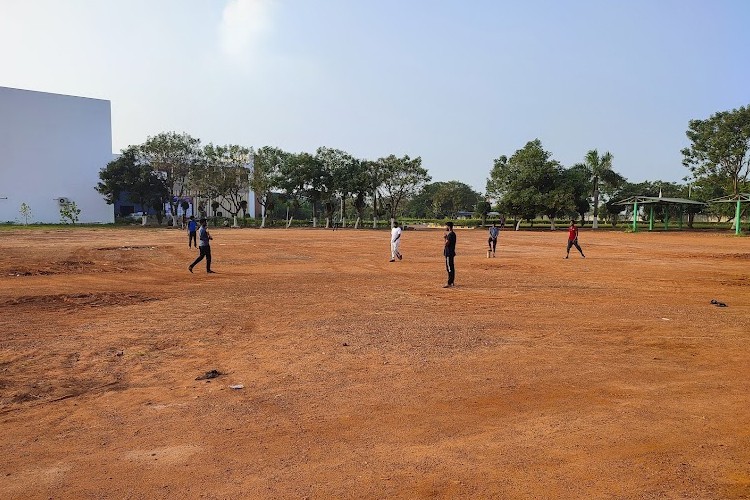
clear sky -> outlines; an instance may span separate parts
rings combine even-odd
[[[186,132],[206,142],[279,147],[290,152],[313,151],[320,146],[342,149],[360,158],[373,159],[390,154],[420,156],[435,181],[460,180],[482,192],[495,157],[512,154],[535,137],[566,167],[582,160],[588,149],[612,152],[615,170],[634,182],[649,180],[679,181],[689,172],[680,164],[689,120],[750,104],[750,0],[59,0],[0,0],[0,86],[100,98],[112,101],[113,149],[117,151],[162,131]]]

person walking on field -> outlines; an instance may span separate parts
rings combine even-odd
[[[190,216],[190,220],[187,224],[187,229],[189,237],[189,247],[190,249],[194,243],[197,248],[198,246],[196,237],[197,225],[194,216]]]
[[[495,257],[496,251],[497,242],[499,235],[500,229],[495,222],[489,229],[488,245],[489,246],[487,256],[490,257],[490,256]]]
[[[398,260],[402,260],[402,256],[399,251],[400,245],[401,240],[402,230],[399,226],[399,222],[394,222],[394,226],[391,231],[391,258],[389,262],[394,262],[397,257]]]
[[[207,273],[215,273],[211,269],[211,251],[209,242],[212,238],[207,229],[207,220],[203,217],[200,221],[200,227],[198,231],[200,256],[189,266],[189,270],[192,274],[194,266],[198,264],[202,260],[206,257],[206,265]]]
[[[446,224],[446,233],[444,237],[444,255],[446,263],[446,270],[448,274],[448,280],[444,288],[454,287],[455,276],[454,259],[456,252],[456,235],[453,229],[453,223],[449,220]]]
[[[571,247],[574,246],[577,248],[583,258],[586,258],[578,242],[578,228],[577,228],[574,220],[572,219],[568,230],[568,234],[567,253],[565,258],[568,259]]]

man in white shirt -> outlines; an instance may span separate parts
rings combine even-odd
[[[391,257],[390,262],[394,262],[397,257],[400,261],[403,258],[399,251],[400,244],[401,240],[402,230],[399,226],[399,222],[394,222],[394,226],[391,231]]]

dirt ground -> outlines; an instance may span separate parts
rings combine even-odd
[[[403,261],[389,263],[389,233],[369,230],[213,230],[213,276],[200,264],[192,275],[186,267],[196,255],[183,231],[162,229],[0,230],[0,498],[727,498],[750,498],[750,240],[724,233],[580,231],[585,260],[574,251],[564,260],[567,231],[503,231],[496,259],[485,258],[486,231],[457,229],[456,288],[444,289],[443,230],[405,231],[402,245]],[[210,369],[223,373],[215,379],[195,380]]]

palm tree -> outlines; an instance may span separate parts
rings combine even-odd
[[[600,191],[600,185],[604,184],[615,187],[625,182],[625,178],[612,170],[612,165],[613,157],[611,153],[607,152],[600,157],[598,151],[594,149],[587,152],[585,159],[585,164],[588,169],[591,176],[593,202],[594,208],[592,229],[598,228],[599,199]]]

